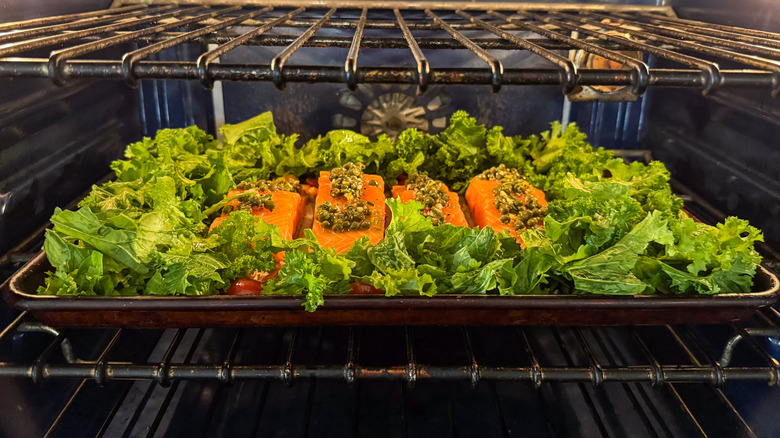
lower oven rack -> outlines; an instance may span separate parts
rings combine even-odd
[[[502,427],[513,420],[501,412],[502,388],[523,385],[541,406],[556,405],[551,394],[563,388],[577,392],[583,404],[578,413],[593,420],[593,435],[613,436],[610,416],[622,414],[610,411],[604,400],[617,394],[627,398],[650,436],[667,436],[660,431],[698,430],[701,436],[710,436],[705,412],[721,411],[719,423],[753,437],[752,429],[732,401],[729,389],[750,382],[776,386],[780,373],[780,365],[759,336],[780,335],[780,313],[773,309],[762,311],[747,325],[732,325],[717,337],[722,343],[714,345],[710,336],[713,326],[496,328],[484,327],[397,328],[343,327],[326,328],[129,330],[101,331],[100,341],[86,349],[82,338],[93,339],[88,330],[78,329],[59,331],[38,324],[22,312],[0,335],[0,348],[31,332],[46,332],[54,339],[40,344],[43,349],[28,363],[0,362],[0,377],[27,378],[40,385],[73,380],[71,393],[46,433],[68,430],[71,417],[97,392],[112,391],[111,405],[99,407],[106,416],[96,436],[102,436],[119,423],[131,431],[143,422],[145,436],[159,436],[159,428],[180,427],[162,422],[190,391],[208,391],[211,406],[231,391],[227,388],[257,382],[264,389],[251,398],[263,411],[270,390],[301,393],[295,388],[303,384],[306,416],[312,416],[315,388],[339,388],[359,403],[360,394],[366,397],[373,385],[396,388],[404,410],[400,419],[409,427],[412,406],[428,393],[471,389],[469,398],[494,397]],[[151,415],[135,413],[128,425],[119,416],[141,393],[152,407]],[[396,350],[405,360],[392,365],[367,364],[382,349]],[[122,353],[126,343],[140,343],[153,353],[128,360]],[[548,416],[547,421],[554,434],[567,433],[567,428]],[[217,428],[215,417],[221,408],[210,407],[206,428]],[[653,411],[656,397],[663,399],[667,412]],[[492,351],[499,342],[503,346],[498,354],[507,362],[497,362]],[[450,405],[450,419],[455,429],[459,420]]]
[[[287,328],[287,360],[279,364],[241,364],[234,361],[236,350],[242,342],[244,329],[168,329],[173,335],[165,348],[165,357],[158,363],[131,363],[110,361],[111,353],[128,329],[116,329],[95,360],[82,360],[75,357],[69,337],[78,335],[79,329],[59,330],[34,322],[27,322],[29,314],[22,312],[0,335],[0,342],[11,338],[14,333],[32,331],[50,333],[54,338],[31,364],[0,362],[0,377],[25,377],[37,382],[52,379],[87,379],[103,385],[112,380],[152,380],[165,387],[178,380],[210,380],[228,384],[245,379],[262,379],[281,380],[289,387],[298,379],[314,378],[343,380],[349,384],[362,380],[391,380],[402,381],[412,388],[420,380],[467,380],[476,388],[482,380],[509,381],[526,381],[538,386],[549,382],[583,382],[599,386],[603,384],[640,382],[658,385],[677,383],[706,383],[719,388],[728,382],[751,381],[776,385],[780,377],[780,362],[754,337],[780,337],[780,312],[773,308],[759,312],[756,320],[763,324],[758,328],[731,324],[732,335],[724,345],[719,357],[708,351],[695,326],[660,326],[687,356],[690,362],[686,364],[661,364],[648,346],[642,333],[647,329],[655,330],[660,327],[549,327],[559,343],[563,343],[560,333],[567,330],[576,340],[576,347],[587,361],[586,366],[566,366],[544,365],[538,360],[527,329],[517,327],[512,330],[518,341],[511,348],[521,348],[529,361],[525,366],[500,366],[480,364],[476,357],[470,332],[481,328],[461,327],[465,363],[458,365],[430,365],[419,363],[415,351],[414,332],[421,328],[403,327],[406,363],[380,367],[359,364],[359,327],[350,327],[343,343],[348,346],[344,362],[337,364],[300,364],[295,362],[296,333],[303,328]],[[202,337],[205,330],[231,331],[230,348],[224,358],[207,363],[175,363],[172,359],[188,330],[197,333],[196,338]],[[616,331],[628,337],[644,358],[644,363],[620,364],[620,351],[614,356],[604,348],[605,331]],[[757,366],[732,366],[735,352],[739,344],[747,344],[765,363]],[[50,359],[60,349],[63,361]],[[594,339],[601,354],[594,353]]]

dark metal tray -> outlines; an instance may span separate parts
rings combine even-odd
[[[711,296],[616,296],[552,295],[500,296],[444,295],[432,297],[332,296],[326,298],[326,303],[313,313],[306,312],[301,305],[302,298],[282,296],[250,297],[217,296],[199,297],[68,297],[35,295],[35,290],[44,283],[45,272],[52,269],[44,253],[40,253],[17,272],[2,286],[4,298],[16,308],[28,311],[43,323],[58,327],[134,327],[138,328],[344,325],[440,325],[451,324],[474,325],[648,325],[694,323],[722,323],[748,318],[761,307],[772,305],[777,299],[780,286],[776,275],[760,266],[754,281],[754,292],[739,294],[722,294]]]

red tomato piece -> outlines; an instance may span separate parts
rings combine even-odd
[[[385,292],[376,288],[372,285],[367,283],[351,283],[351,289],[350,294],[359,295],[384,295]]]
[[[227,295],[261,295],[263,288],[263,284],[257,281],[251,279],[245,278],[241,278],[233,281],[230,286],[226,292]]]

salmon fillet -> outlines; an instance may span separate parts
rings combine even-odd
[[[282,237],[287,240],[293,240],[299,223],[303,215],[306,204],[306,198],[298,193],[283,191],[275,191],[271,192],[257,192],[262,194],[271,194],[271,200],[275,203],[275,208],[271,211],[261,207],[252,207],[252,215],[262,219],[269,224],[277,226]],[[229,216],[224,212],[220,217],[216,218],[211,225],[209,231],[210,232]],[[228,192],[228,198],[247,191],[240,189],[233,189]],[[234,199],[227,204],[231,206],[235,209],[238,209],[240,203],[239,199]]]
[[[260,207],[252,207],[251,214],[267,223],[278,227],[281,237],[287,240],[293,240],[306,206],[306,197],[297,192],[281,191],[258,191],[260,195],[271,194],[271,200],[275,205],[273,211]],[[247,278],[257,281],[263,284],[277,275],[279,270],[284,263],[284,252],[273,254],[276,261],[276,269],[271,273],[261,272],[247,273]],[[223,213],[213,221],[209,229],[209,234],[228,217],[229,213]],[[235,188],[229,191],[226,197],[231,197],[242,193],[247,190]],[[237,210],[240,205],[240,199],[234,199],[226,204]],[[238,294],[248,294],[243,291],[237,291]],[[252,291],[250,294],[260,294]]]
[[[469,226],[464,213],[462,211],[457,193],[449,191],[445,184],[442,182],[442,188],[449,196],[449,200],[442,210],[445,222],[457,226]],[[411,200],[422,201],[417,199],[416,199],[414,190],[407,189],[407,185],[397,185],[392,187],[392,196],[398,199],[403,203],[407,203]]]
[[[488,180],[476,177],[471,180],[465,194],[466,202],[470,209],[475,222],[481,229],[490,226],[497,234],[504,230],[509,230],[511,236],[516,237],[518,242],[522,243],[518,233],[515,229],[514,220],[504,224],[500,219],[502,214],[495,205],[496,197],[493,190],[501,184],[499,181]],[[536,188],[532,188],[532,194],[543,208],[546,208],[547,204],[544,193]],[[517,196],[524,205],[526,202],[526,196],[521,194]],[[543,228],[543,224],[539,224],[537,228]]]
[[[366,203],[371,210],[370,223],[370,228],[365,230],[343,231],[334,231],[330,228],[325,228],[315,216],[312,231],[322,246],[334,248],[340,254],[350,249],[355,241],[366,235],[372,245],[376,245],[384,236],[385,210],[384,181],[378,175],[369,175],[363,174],[363,187],[360,199]],[[315,205],[315,212],[325,201],[340,206],[348,205],[350,201],[343,196],[331,197],[331,187],[330,172],[322,171],[318,180],[318,190]]]

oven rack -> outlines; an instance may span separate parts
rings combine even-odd
[[[98,345],[85,349],[79,338],[95,339],[85,329],[60,331],[38,324],[22,313],[0,335],[0,347],[21,334],[45,333],[55,337],[30,364],[0,363],[0,377],[27,377],[42,387],[72,379],[60,411],[48,426],[47,434],[67,429],[82,409],[98,410],[99,437],[119,423],[129,431],[141,427],[146,436],[159,436],[162,419],[174,414],[187,397],[204,397],[209,406],[208,427],[220,408],[220,397],[234,397],[228,387],[260,382],[263,386],[251,400],[262,412],[269,389],[299,393],[298,385],[307,393],[305,413],[311,417],[313,398],[333,393],[339,385],[359,404],[360,394],[369,397],[380,388],[397,387],[405,411],[412,408],[405,406],[435,387],[471,388],[470,395],[482,403],[486,392],[494,399],[500,419],[511,413],[502,414],[497,388],[513,388],[536,398],[533,409],[561,409],[551,394],[569,388],[583,404],[575,414],[599,425],[591,433],[612,436],[607,429],[622,414],[610,406],[611,400],[627,396],[638,419],[621,419],[646,426],[649,436],[678,427],[690,427],[701,436],[723,436],[700,422],[702,416],[723,415],[719,422],[729,424],[731,432],[756,436],[733,399],[735,387],[758,381],[775,387],[780,371],[780,366],[758,339],[764,336],[779,336],[780,313],[764,310],[751,323],[761,327],[730,326],[731,334],[719,353],[708,335],[712,326],[509,328],[474,327],[412,328],[387,328],[393,336],[380,332],[386,328],[355,327],[260,329],[101,330]],[[407,363],[395,366],[361,366],[364,350],[400,347],[406,350]],[[499,337],[502,356],[520,356],[527,365],[494,364],[483,357],[492,355]],[[456,344],[462,345],[454,355],[462,359],[461,365],[425,365],[421,356],[432,358],[445,351],[443,361],[451,361]],[[153,352],[134,361],[114,360],[130,344],[133,349]],[[547,427],[565,435],[567,430],[547,417]],[[122,420],[127,408],[136,410],[129,425]],[[686,359],[678,363],[668,363],[670,351]],[[438,351],[431,346],[443,338],[460,332],[461,336],[448,337]],[[106,407],[93,404],[103,396],[111,401]],[[260,357],[256,364],[245,364],[246,356]],[[79,360],[80,350],[88,350],[89,360]],[[333,358],[343,352],[343,362],[333,365]],[[450,412],[452,427],[457,429],[455,414]],[[143,417],[152,424],[138,426]],[[401,421],[408,422],[408,414],[401,414]],[[151,415],[138,416],[151,407]],[[141,407],[132,407],[143,396]],[[281,357],[280,364],[266,364]],[[657,412],[659,402],[667,411]],[[636,353],[644,358],[636,364]],[[761,389],[752,386],[754,395]]]
[[[537,386],[552,382],[573,382],[590,383],[596,387],[610,383],[649,383],[654,386],[681,383],[706,383],[718,388],[729,382],[747,381],[762,382],[775,386],[780,378],[780,362],[753,337],[780,337],[780,312],[771,309],[759,311],[757,320],[762,326],[746,328],[735,324],[731,325],[732,334],[726,342],[718,358],[707,346],[695,327],[664,326],[667,335],[688,358],[688,363],[664,365],[648,345],[647,335],[642,335],[643,328],[551,328],[559,344],[565,344],[561,333],[565,331],[576,340],[576,345],[567,345],[564,351],[570,364],[566,366],[542,365],[530,340],[530,335],[522,328],[515,328],[516,340],[510,342],[510,348],[520,348],[529,362],[523,366],[489,365],[481,364],[476,357],[470,332],[473,328],[461,327],[465,363],[458,365],[430,365],[419,363],[415,352],[414,327],[404,327],[406,363],[382,367],[362,365],[359,360],[360,328],[351,327],[346,340],[347,352],[342,364],[296,364],[296,334],[299,328],[287,329],[286,361],[280,364],[247,364],[234,362],[236,353],[242,343],[244,329],[168,329],[173,334],[164,348],[165,354],[160,363],[126,362],[112,361],[110,355],[127,329],[116,329],[95,360],[82,360],[77,357],[69,338],[79,330],[58,330],[33,321],[27,322],[27,312],[22,313],[0,333],[0,342],[12,338],[15,333],[38,332],[51,334],[54,338],[32,363],[0,362],[0,377],[26,377],[37,383],[52,379],[85,379],[103,385],[113,380],[144,380],[155,381],[165,388],[177,380],[210,380],[229,385],[237,380],[266,379],[283,381],[286,386],[292,386],[295,380],[311,378],[344,380],[348,385],[360,380],[402,380],[411,388],[420,380],[468,380],[475,389],[482,380],[530,382]],[[233,332],[230,348],[222,359],[207,364],[172,361],[188,331],[195,331],[195,339],[201,339],[205,330]],[[644,360],[629,360],[625,353],[605,347],[606,333],[632,340],[634,352],[640,352]],[[731,366],[735,350],[740,343],[746,343],[764,364],[749,366]],[[60,360],[51,360],[60,349]],[[584,363],[576,364],[576,357],[581,358]]]
[[[291,82],[318,82],[343,83],[353,90],[361,83],[395,83],[416,85],[421,93],[433,84],[484,84],[496,91],[508,85],[558,85],[567,95],[585,86],[622,86],[639,96],[649,87],[680,87],[698,89],[704,94],[731,87],[768,89],[775,96],[780,90],[780,34],[676,18],[671,8],[656,6],[502,3],[428,2],[372,2],[370,6],[358,1],[320,1],[315,3],[299,0],[244,2],[225,0],[148,5],[147,0],[121,0],[111,9],[0,24],[0,77],[47,77],[60,85],[79,78],[121,79],[134,86],[142,79],[196,79],[209,89],[217,81],[266,81],[281,89]],[[378,66],[361,65],[357,59],[362,49],[404,49],[412,66],[399,62]],[[298,65],[294,54],[304,47],[348,49],[343,59],[319,65]],[[282,47],[274,57],[235,65],[218,61],[241,46]],[[567,54],[571,49],[598,56],[623,66],[619,69],[594,69],[575,65]],[[439,66],[425,54],[448,49],[468,53],[468,67]],[[541,67],[528,68],[512,66],[495,51],[528,51],[544,62]],[[204,46],[197,60],[188,59],[180,49],[190,43]],[[634,51],[642,54],[639,58],[628,55]]]

